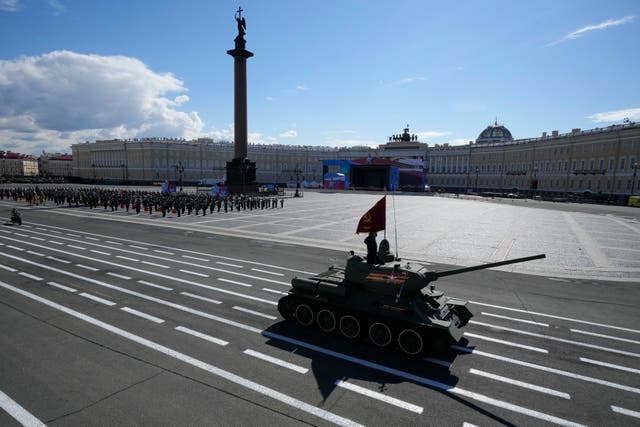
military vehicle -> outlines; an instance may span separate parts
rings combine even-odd
[[[429,270],[421,265],[407,262],[402,265],[388,250],[388,241],[382,240],[378,255],[379,265],[369,264],[362,257],[351,252],[345,268],[331,267],[326,271],[310,278],[292,278],[292,290],[278,301],[278,310],[284,319],[295,322],[304,327],[316,327],[325,333],[334,333],[349,339],[364,339],[379,347],[393,347],[410,356],[420,356],[426,354],[440,354],[446,352],[451,344],[462,337],[462,329],[473,316],[473,309],[468,301],[446,296],[431,283],[441,277],[543,258],[544,254],[439,272]]]

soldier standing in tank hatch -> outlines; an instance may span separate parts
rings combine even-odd
[[[370,232],[364,241],[367,247],[367,254],[366,259],[368,264],[375,264],[377,260],[377,244],[376,240],[377,232]]]

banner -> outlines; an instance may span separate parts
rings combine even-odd
[[[384,196],[368,211],[363,215],[358,224],[356,233],[366,232],[365,233],[384,230],[386,225],[386,196]]]

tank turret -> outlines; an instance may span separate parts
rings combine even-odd
[[[446,351],[452,343],[462,338],[462,329],[473,316],[473,309],[468,301],[446,296],[432,284],[437,278],[483,269],[544,258],[545,254],[438,272],[429,270],[420,264],[398,262],[388,255],[388,243],[383,239],[378,256],[380,265],[368,264],[361,256],[353,254],[348,258],[344,268],[330,267],[327,271],[308,278],[293,278],[291,291],[279,300],[278,309],[284,318],[305,327],[316,327],[326,333],[336,333],[348,339],[364,338],[377,347],[394,347],[411,356],[417,356],[427,353],[441,353]]]

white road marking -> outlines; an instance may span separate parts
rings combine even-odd
[[[478,427],[477,425],[466,422],[463,422],[463,423],[462,427]]]
[[[24,237],[29,237],[29,235],[21,233],[15,232],[13,234],[17,236]]]
[[[47,282],[48,285],[64,290],[70,292],[77,292],[77,289],[63,285],[59,284],[55,282]]]
[[[339,387],[344,388],[362,395],[387,403],[415,413],[422,414],[424,410],[422,407],[397,399],[378,392],[373,391],[357,385],[340,380],[336,380],[334,384]]]
[[[303,374],[307,373],[308,369],[285,361],[250,349],[246,349],[243,353],[257,358],[271,363],[294,371]]]
[[[118,258],[126,260],[135,262],[139,262],[139,259],[132,258],[124,256],[118,255],[116,255],[116,258]]]
[[[476,301],[468,301],[474,304],[484,306],[522,313],[526,313],[532,315],[547,317],[562,320],[584,324],[619,330],[636,333],[640,333],[640,330],[633,329],[621,327],[605,324],[593,322],[585,321],[577,319],[548,314],[521,309],[519,309],[502,306],[484,303]]]
[[[110,306],[116,305],[116,303],[87,293],[80,293],[79,295],[97,302]]]
[[[153,250],[154,252],[170,255],[175,255],[175,253],[161,250]]]
[[[122,307],[121,310],[131,314],[151,321],[159,324],[164,323],[164,320],[154,316],[145,313],[128,307]]]
[[[232,309],[233,309],[258,316],[272,320],[276,320],[278,318],[275,316],[265,314],[238,306],[233,306]]]
[[[95,241],[100,241],[100,239],[94,237],[86,236],[85,235],[85,239]]]
[[[20,251],[25,251],[25,249],[11,245],[8,245],[5,247]]]
[[[513,385],[524,388],[559,397],[566,399],[570,399],[570,394],[543,387],[524,382],[501,376],[478,370],[472,368],[468,371],[473,374],[498,381]]]
[[[61,231],[51,230],[46,230],[46,231],[57,234],[62,234],[62,232]]]
[[[218,264],[232,267],[239,268],[243,268],[243,266],[235,264],[228,263],[224,262],[217,261],[214,263]]]
[[[590,363],[610,368],[629,372],[637,374],[640,374],[640,370],[619,365],[612,364],[600,361],[597,361],[592,359],[584,358],[580,357],[579,360],[588,363]]]
[[[306,403],[287,395],[212,365],[206,363],[185,354],[172,349],[114,326],[56,303],[7,284],[0,282],[0,286],[47,305],[53,308],[129,340],[183,362],[199,368],[212,374],[283,403],[338,425],[343,426],[355,427],[360,425],[353,421]]]
[[[52,256],[47,256],[47,258],[55,261],[67,264],[71,263],[71,261],[66,260],[57,258]]]
[[[106,274],[114,277],[120,278],[126,280],[131,280],[132,278],[128,276],[122,275],[115,273],[111,272],[107,272]]]
[[[51,231],[45,228],[39,227],[34,227],[38,230],[45,231]],[[59,231],[58,233],[60,233]]]
[[[134,245],[129,245],[129,247],[137,249],[146,250],[148,250],[148,248]]]
[[[209,277],[209,275],[200,273],[187,270],[181,269],[179,271],[184,273],[193,275],[201,277]]]
[[[268,270],[263,270],[255,268],[251,268],[252,271],[255,271],[268,274],[280,276],[285,276],[285,274],[276,272],[266,271]]]
[[[583,250],[583,254],[589,257],[595,266],[609,268],[613,267],[610,261],[605,254],[600,248],[599,246],[591,237],[568,212],[563,212],[562,214]]]
[[[143,264],[149,265],[161,268],[167,269],[171,268],[169,266],[160,264],[147,261],[141,261],[142,265]]]
[[[640,344],[640,341],[636,340],[634,340],[618,337],[601,334],[586,331],[575,329],[570,329],[570,331],[576,333],[608,339],[613,340],[629,343],[636,344]]]
[[[27,253],[38,256],[45,256],[44,254],[37,252],[29,250],[27,250],[26,253]]]
[[[494,406],[550,422],[565,426],[584,426],[570,421],[547,414],[536,411],[503,401],[492,398],[488,396],[459,388],[427,378],[418,376],[410,373],[351,356],[311,344],[292,338],[278,334],[265,330],[260,333],[267,338],[280,340],[334,357],[406,379],[443,391],[460,395]]]
[[[171,291],[174,289],[172,288],[167,287],[160,285],[159,285],[146,281],[142,280],[138,280],[137,282],[144,285],[152,287],[169,291]]]
[[[86,250],[86,248],[84,247],[79,246],[75,245],[68,244],[67,246],[71,248],[73,248],[81,250]]]
[[[109,241],[111,240],[106,240],[105,243],[118,245],[122,245],[123,244],[119,242]]]
[[[67,233],[63,233],[66,234],[68,236],[77,238],[81,237],[81,236],[77,234]]]
[[[450,348],[463,352],[486,357],[517,365],[528,367],[534,369],[552,373],[571,378],[602,385],[609,387],[634,393],[640,394],[640,389],[611,382],[583,375],[535,364],[484,352],[469,348],[456,345],[454,345]]]
[[[41,427],[46,425],[3,392],[0,390],[0,407],[5,411],[19,423],[26,427]]]
[[[565,279],[561,278],[549,277],[546,278],[549,280],[561,282],[570,282],[570,280]]]
[[[96,253],[102,255],[109,256],[112,254],[110,253],[109,253],[97,250],[91,249],[90,252]]]
[[[30,236],[31,239],[42,241],[45,241],[46,239],[35,236]]]
[[[482,315],[508,320],[524,323],[531,324],[544,327],[548,327],[549,325],[545,323],[537,322],[534,321],[510,317],[496,314],[484,312],[481,312]]]
[[[288,295],[288,293],[286,292],[282,292],[280,291],[267,288],[262,288],[262,290],[268,292],[280,295]]]
[[[516,333],[529,336],[533,336],[538,338],[575,345],[578,346],[596,349],[603,351],[635,357],[640,357],[640,354],[604,347],[582,342],[559,338],[541,334],[503,327],[498,325],[489,324],[482,322],[478,322],[472,320],[468,322],[472,324],[498,329]]]
[[[222,282],[234,284],[246,287],[252,287],[252,285],[241,282],[231,280],[222,278],[217,278],[218,281],[222,281]]]
[[[174,329],[191,335],[205,340],[221,346],[225,346],[228,345],[228,342],[224,340],[204,334],[199,332],[182,326],[179,326]]]
[[[23,272],[18,273],[18,274],[29,278],[37,281],[41,281],[44,279],[38,276],[32,275],[28,273],[24,272]]]
[[[548,353],[548,350],[536,347],[530,346],[525,345],[503,340],[498,339],[467,332],[464,332],[463,335],[474,338],[483,340],[502,344],[510,346],[538,352],[543,353]]]
[[[210,260],[208,259],[200,258],[186,255],[182,255],[183,258],[191,259],[206,262],[210,262]]]
[[[64,243],[62,242],[55,241],[53,240],[48,241],[53,244],[60,245],[64,245]]]
[[[99,271],[99,269],[92,267],[80,264],[76,264],[77,268],[78,267],[92,271]]]
[[[186,292],[180,292],[180,294],[193,298],[201,300],[215,304],[222,304],[222,302],[217,300],[212,299],[197,295],[198,294],[193,294]]]
[[[612,405],[611,406],[612,411],[621,414],[629,416],[636,418],[640,418],[640,412],[634,411]]]
[[[18,270],[11,267],[0,264],[0,268],[1,268],[7,271],[12,272],[17,272]]]

